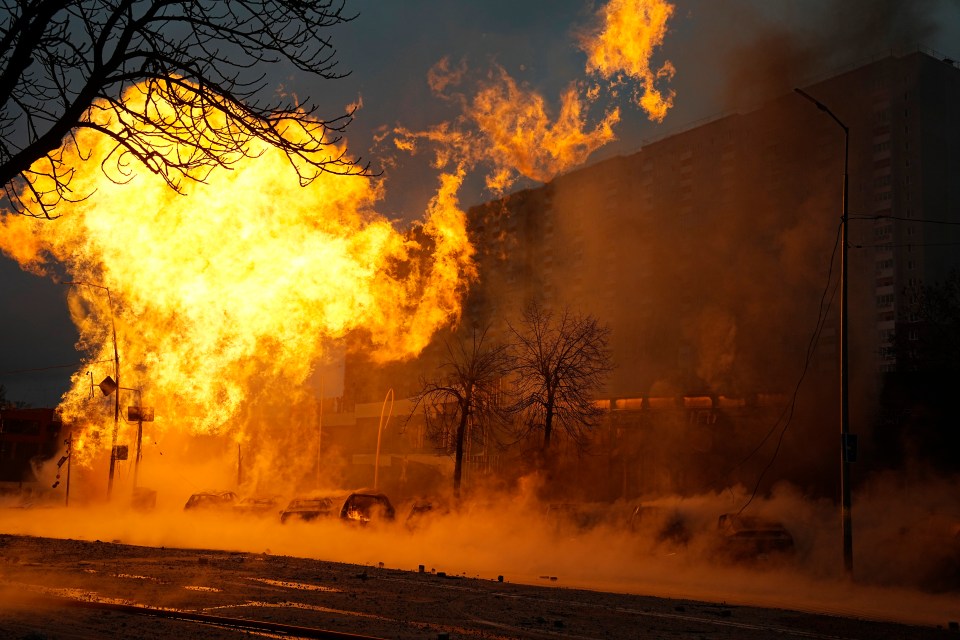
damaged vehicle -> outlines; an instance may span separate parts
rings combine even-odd
[[[264,516],[270,514],[275,514],[279,511],[280,505],[280,498],[276,496],[266,496],[256,495],[241,499],[232,506],[234,513],[246,516]]]
[[[302,496],[294,498],[280,514],[280,523],[286,523],[291,520],[312,521],[320,518],[335,517],[339,503],[334,496]]]
[[[692,533],[690,525],[678,508],[660,505],[638,504],[634,509],[630,517],[629,526],[631,532],[647,539],[654,545],[665,544],[675,546],[686,546],[692,538]]]
[[[205,491],[192,494],[184,505],[184,510],[213,510],[228,509],[232,507],[237,500],[237,494],[232,491]]]
[[[366,525],[372,522],[391,521],[395,520],[395,509],[386,495],[375,491],[366,490],[351,493],[344,502],[340,511],[340,517],[343,521]]]
[[[549,503],[545,510],[545,516],[548,522],[556,531],[571,534],[577,534],[589,531],[608,521],[607,505],[591,503],[563,503]]]
[[[420,499],[413,502],[404,521],[404,525],[407,529],[412,531],[420,528],[433,519],[450,513],[449,505],[443,500]]]
[[[771,556],[791,555],[794,551],[794,538],[782,523],[756,516],[746,516],[736,513],[726,513],[719,516],[717,527],[717,541],[716,550],[720,556],[735,561],[743,561],[761,559]]]

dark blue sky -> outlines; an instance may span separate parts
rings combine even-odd
[[[320,104],[322,115],[332,116],[361,96],[364,105],[346,134],[352,150],[384,170],[389,195],[382,213],[397,220],[416,219],[435,188],[435,174],[427,165],[428,157],[398,157],[399,165],[386,167],[382,161],[388,152],[372,145],[374,131],[400,124],[411,129],[422,129],[457,116],[450,106],[432,95],[425,80],[429,69],[444,56],[465,61],[473,73],[483,74],[495,63],[535,89],[555,106],[561,89],[584,76],[585,55],[578,49],[575,34],[589,24],[598,1],[576,0],[527,1],[505,0],[408,0],[404,2],[349,0],[349,6],[359,12],[357,19],[331,32],[343,70],[352,72],[348,78],[323,82],[275,70],[271,79]],[[677,69],[670,86],[676,91],[675,106],[661,125],[649,122],[638,109],[622,104],[618,141],[593,154],[590,161],[638,150],[647,139],[662,137],[729,110],[746,109],[757,101],[898,49],[923,47],[960,60],[960,4],[949,0],[723,0],[678,0],[667,38],[653,61],[654,67],[669,59]],[[23,272],[8,258],[0,259],[0,383],[6,386],[8,399],[25,401],[36,406],[54,406],[67,384],[72,368],[16,373],[10,371],[44,368],[79,362],[82,356],[74,348],[76,336],[68,317],[65,288]],[[477,176],[466,183],[460,196],[467,207],[490,198]]]

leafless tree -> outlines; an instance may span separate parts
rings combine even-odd
[[[486,330],[473,329],[467,338],[445,342],[446,353],[435,378],[423,380],[421,391],[414,398],[414,412],[422,408],[429,436],[441,447],[452,450],[455,462],[453,484],[454,496],[459,499],[465,443],[468,437],[479,439],[490,436],[491,429],[504,421],[507,415],[506,406],[501,397],[501,381],[509,368],[509,357],[506,345],[489,343]]]
[[[368,170],[335,144],[353,112],[325,121],[316,116],[317,106],[294,97],[264,99],[266,65],[285,64],[326,79],[342,77],[328,31],[334,26],[354,19],[339,0],[0,0],[0,179],[9,208],[20,214],[53,217],[57,202],[85,198],[69,188],[73,172],[58,151],[81,128],[94,129],[111,138],[116,146],[108,160],[122,171],[131,158],[136,158],[179,191],[186,180],[203,180],[213,167],[228,165],[249,153],[247,142],[258,138],[285,151],[304,185],[323,172],[350,174]],[[122,96],[134,85],[140,86],[145,106],[133,107]],[[161,116],[156,106],[164,100],[174,107],[174,116]],[[103,125],[105,115],[122,126],[109,128]],[[205,127],[201,135],[193,124],[199,120]]]
[[[602,413],[593,402],[595,394],[603,388],[607,376],[613,367],[608,344],[610,329],[592,316],[575,314],[566,308],[559,316],[532,301],[524,308],[519,326],[511,328],[516,339],[513,372],[515,376],[517,403],[511,408],[521,415],[520,428],[528,432],[543,430],[543,453],[549,452],[554,431],[558,427],[580,447],[585,443],[585,436],[596,424]]]

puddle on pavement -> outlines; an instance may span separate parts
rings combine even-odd
[[[251,607],[256,608],[292,608],[327,613],[331,613],[354,617],[371,619],[394,622],[395,619],[375,614],[353,611],[343,610],[297,602],[282,602],[274,603],[255,601],[248,601],[244,603],[218,606],[205,608],[204,611],[210,611],[228,609],[247,608]]]
[[[319,585],[304,583],[284,581],[263,578],[249,577],[248,580],[263,583],[268,585],[294,589],[325,592],[338,593],[343,591],[336,588]]]

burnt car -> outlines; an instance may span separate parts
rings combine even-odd
[[[263,516],[276,513],[279,509],[280,505],[280,498],[276,496],[261,496],[257,495],[244,498],[235,503],[232,508],[235,513],[246,516]]]
[[[335,517],[338,512],[339,501],[334,496],[304,496],[292,499],[285,509],[280,512],[280,523],[286,523],[292,519],[306,521],[311,521],[321,518]]]
[[[404,526],[411,531],[419,528],[427,522],[435,517],[449,514],[450,510],[449,506],[443,501],[425,499],[421,499],[413,502],[407,515],[404,521]]]
[[[386,495],[378,492],[365,490],[351,493],[344,502],[340,511],[340,518],[345,521],[363,525],[379,521],[393,521],[395,517],[395,509]]]
[[[764,558],[769,556],[791,554],[794,550],[794,539],[790,532],[779,522],[755,516],[745,516],[734,513],[727,513],[719,516],[717,529],[718,539],[718,552],[729,559],[738,561]]]
[[[603,522],[606,515],[600,506],[588,503],[549,503],[545,510],[546,521],[559,532],[575,534],[585,532],[595,528]]]
[[[237,494],[231,491],[205,491],[192,494],[184,505],[184,510],[222,510],[231,508],[237,500]]]

